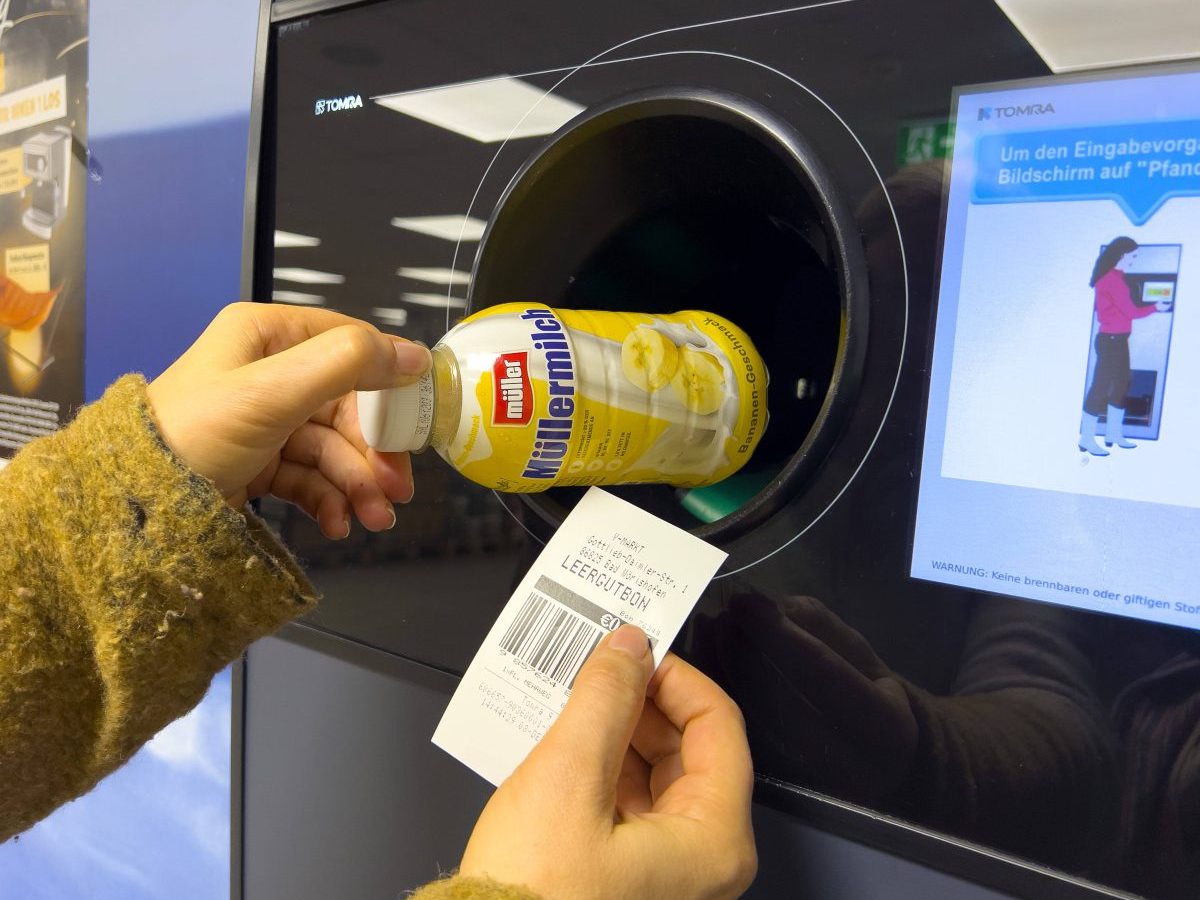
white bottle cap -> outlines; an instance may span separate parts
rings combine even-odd
[[[428,443],[433,422],[433,377],[430,371],[417,384],[378,391],[362,391],[357,394],[358,415],[361,430],[366,443],[376,450],[391,452],[422,450]]]

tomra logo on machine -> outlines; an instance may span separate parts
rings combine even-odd
[[[979,121],[995,118],[1008,118],[1045,115],[1056,113],[1053,104],[1033,103],[1019,106],[987,107],[979,107],[977,119]]]
[[[336,112],[353,109],[363,108],[364,104],[361,95],[350,95],[341,98],[323,99],[317,100],[315,104],[315,115],[319,116],[329,112]]]
[[[507,352],[498,356],[493,366],[494,401],[493,406],[493,425],[527,425],[532,418],[533,397],[528,368],[528,352]]]

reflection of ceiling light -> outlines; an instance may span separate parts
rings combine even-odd
[[[1128,0],[996,0],[997,4],[1022,33],[1053,71],[1060,72],[1200,56],[1200,44],[1195,37],[1200,31],[1200,5],[1194,0],[1156,0],[1152,3],[1133,3]]]
[[[345,282],[345,276],[341,275],[303,268],[289,267],[283,267],[273,269],[273,279],[308,284],[341,284]]]
[[[300,305],[319,306],[325,304],[325,298],[320,295],[287,290],[275,290],[272,296],[273,300],[277,302]]]
[[[542,90],[515,78],[499,77],[435,88],[406,92],[375,98],[375,102],[389,109],[406,114],[480,142],[498,142],[507,139],[551,134],[584,109],[580,105]]]
[[[438,268],[402,267],[396,271],[398,276],[415,280],[444,285],[464,285],[469,283],[470,277],[468,273],[448,268]]]
[[[274,233],[274,247],[279,248],[302,247],[313,247],[318,246],[322,243],[320,238],[285,231],[277,230]]]
[[[403,301],[415,305],[442,308],[464,308],[467,302],[463,299],[436,293],[405,293],[401,295]]]
[[[371,308],[371,315],[377,319],[391,325],[398,327],[402,327],[406,325],[408,320],[408,311],[402,308]]]
[[[396,217],[390,221],[394,227],[434,237],[452,241],[478,241],[482,238],[486,223],[478,218],[458,215],[441,215],[437,216],[409,217]]]

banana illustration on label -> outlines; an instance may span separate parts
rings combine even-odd
[[[711,353],[685,346],[679,349],[679,366],[671,382],[672,391],[688,409],[700,415],[708,415],[719,411],[726,397],[726,388],[724,371],[719,361]]]
[[[622,343],[621,354],[622,373],[626,379],[639,388],[648,392],[654,392],[666,386],[676,374],[679,367],[679,350],[668,337],[647,326],[638,326],[632,330]]]
[[[767,425],[767,371],[748,336],[726,318],[694,309],[664,314],[558,309],[535,303],[512,303],[481,310],[463,320],[432,348],[433,368],[418,384],[359,395],[359,422],[369,446],[390,451],[434,449],[463,475],[486,487],[508,492],[533,492],[558,487],[655,481],[688,488],[716,482],[739,470],[751,456]]]

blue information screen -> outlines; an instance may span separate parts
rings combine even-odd
[[[965,88],[956,93],[954,144],[945,210],[940,282],[911,573],[916,578],[1200,629],[1200,204],[1200,72],[1194,67],[1157,67],[1096,77],[1056,78]]]

